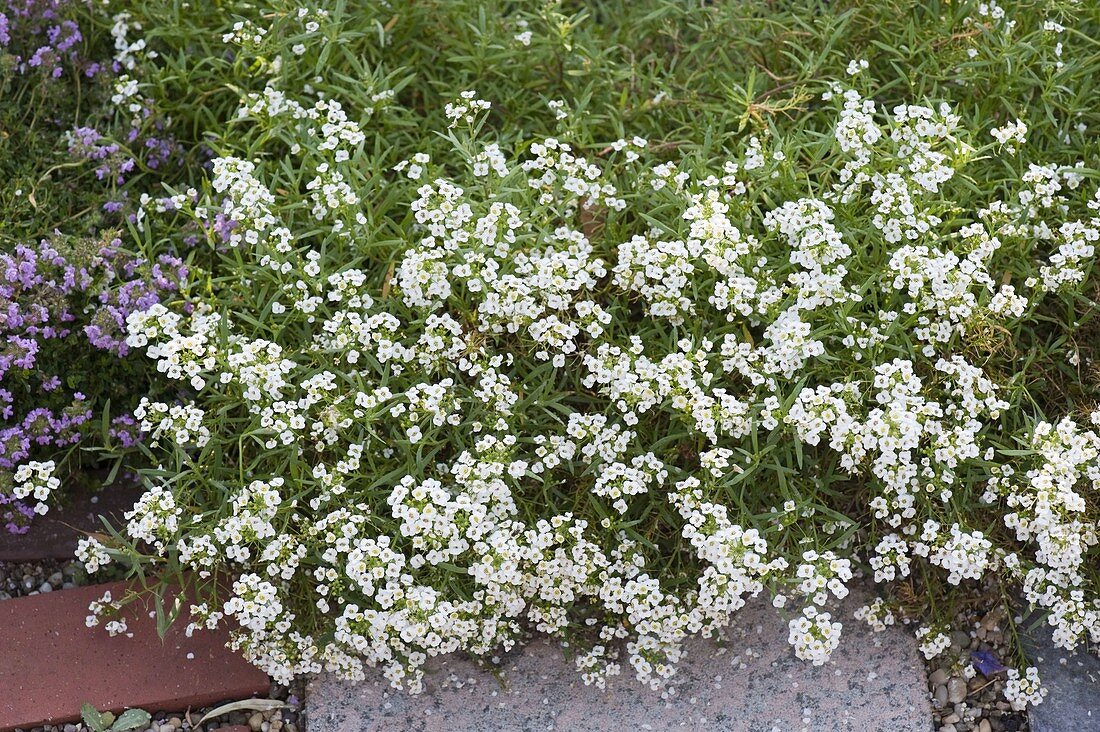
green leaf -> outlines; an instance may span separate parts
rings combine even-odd
[[[94,732],[107,732],[110,721],[105,720],[106,715],[102,714],[89,703],[83,703],[81,709],[81,716],[84,723]]]
[[[147,711],[140,709],[127,709],[122,713],[111,727],[109,732],[125,732],[146,726],[151,720],[151,716]]]

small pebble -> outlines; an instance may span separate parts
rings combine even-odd
[[[947,685],[948,701],[953,704],[961,702],[966,698],[967,692],[967,686],[965,681],[957,676],[948,681]]]

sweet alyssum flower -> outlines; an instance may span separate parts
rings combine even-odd
[[[909,577],[915,564],[949,585],[1004,571],[1024,578],[1025,592],[1051,611],[1062,643],[1096,631],[1096,590],[1079,569],[1098,541],[1082,513],[1083,487],[1100,476],[1097,432],[1070,420],[1005,435],[1000,422],[1022,408],[1017,390],[972,342],[1008,328],[1047,298],[1074,291],[1087,274],[1100,221],[1076,193],[1081,175],[1057,166],[1031,168],[978,210],[959,212],[956,179],[978,145],[950,105],[901,104],[889,109],[839,84],[825,95],[836,107],[828,152],[836,161],[828,178],[807,187],[778,140],[752,136],[729,162],[660,161],[635,137],[590,152],[559,136],[512,143],[482,136],[490,103],[466,91],[443,108],[454,151],[418,153],[366,181],[358,159],[380,133],[331,98],[305,103],[274,87],[243,97],[236,130],[248,140],[212,161],[209,188],[174,196],[170,212],[196,224],[234,271],[188,303],[154,304],[127,317],[127,346],[142,350],[185,394],[177,402],[145,400],[134,415],[174,477],[149,472],[150,491],[126,518],[126,545],[80,547],[90,572],[109,561],[154,562],[172,546],[182,567],[203,579],[195,626],[228,625],[236,648],[280,681],[324,668],[358,680],[374,665],[395,685],[419,690],[428,658],[458,651],[484,654],[515,645],[529,628],[571,639],[584,680],[597,684],[627,669],[654,687],[673,677],[687,637],[718,632],[754,596],[769,595],[786,616],[793,654],[820,666],[842,640],[840,609],[861,566],[881,584]],[[825,505],[819,495],[846,481],[859,486],[862,527]],[[403,197],[400,218],[380,227],[366,213],[382,194]],[[895,623],[895,609],[879,598],[856,614],[877,629]],[[988,497],[980,519],[957,509],[958,495],[981,483]],[[1007,251],[1026,252],[1027,277],[1005,280]],[[919,633],[926,656],[942,653],[949,638],[926,627]],[[278,165],[262,150],[275,139],[292,151],[293,164]],[[264,44],[266,36],[242,25],[227,42]],[[1030,676],[1012,688],[1017,698],[1038,698]],[[1018,128],[1004,138],[1027,144]]]

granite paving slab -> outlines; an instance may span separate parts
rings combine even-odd
[[[110,590],[116,599],[126,591],[126,584],[121,582],[34,595],[0,602],[0,731],[78,720],[81,703],[88,702],[101,711],[140,708],[152,711],[196,707],[268,693],[270,681],[266,675],[226,648],[226,631],[196,631],[190,639],[183,633],[187,623],[183,618],[169,628],[163,641],[157,634],[151,607],[133,602],[124,612],[129,632],[111,639],[102,628],[88,629],[85,623],[89,603]]]
[[[1045,700],[1028,711],[1032,732],[1100,732],[1100,660],[1095,653],[1082,647],[1070,652],[1055,646],[1051,640],[1050,628],[1044,622],[1034,623],[1034,615],[1030,622],[1025,624],[1024,642],[1030,659],[1039,669],[1041,681],[1047,692]]]
[[[610,680],[606,691],[585,685],[559,645],[544,637],[501,657],[494,674],[465,658],[432,659],[422,695],[412,696],[393,690],[379,673],[360,683],[343,682],[322,674],[307,686],[308,732],[403,732],[407,730],[501,732],[551,730],[578,732],[692,730],[719,732],[870,732],[928,732],[933,727],[924,666],[910,632],[896,627],[878,634],[850,615],[861,601],[847,602],[843,608],[844,637],[829,663],[818,668],[795,658],[787,640],[787,625],[767,602],[755,601],[740,612],[736,624],[727,629],[721,641],[694,639],[687,644],[688,655],[669,689],[653,693],[625,674]]]

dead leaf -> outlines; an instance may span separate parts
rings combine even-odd
[[[251,699],[226,704],[213,709],[205,715],[199,720],[198,725],[201,725],[213,718],[221,716],[231,712],[244,710],[257,711],[268,711],[286,707],[285,702],[279,700],[265,699]]]

